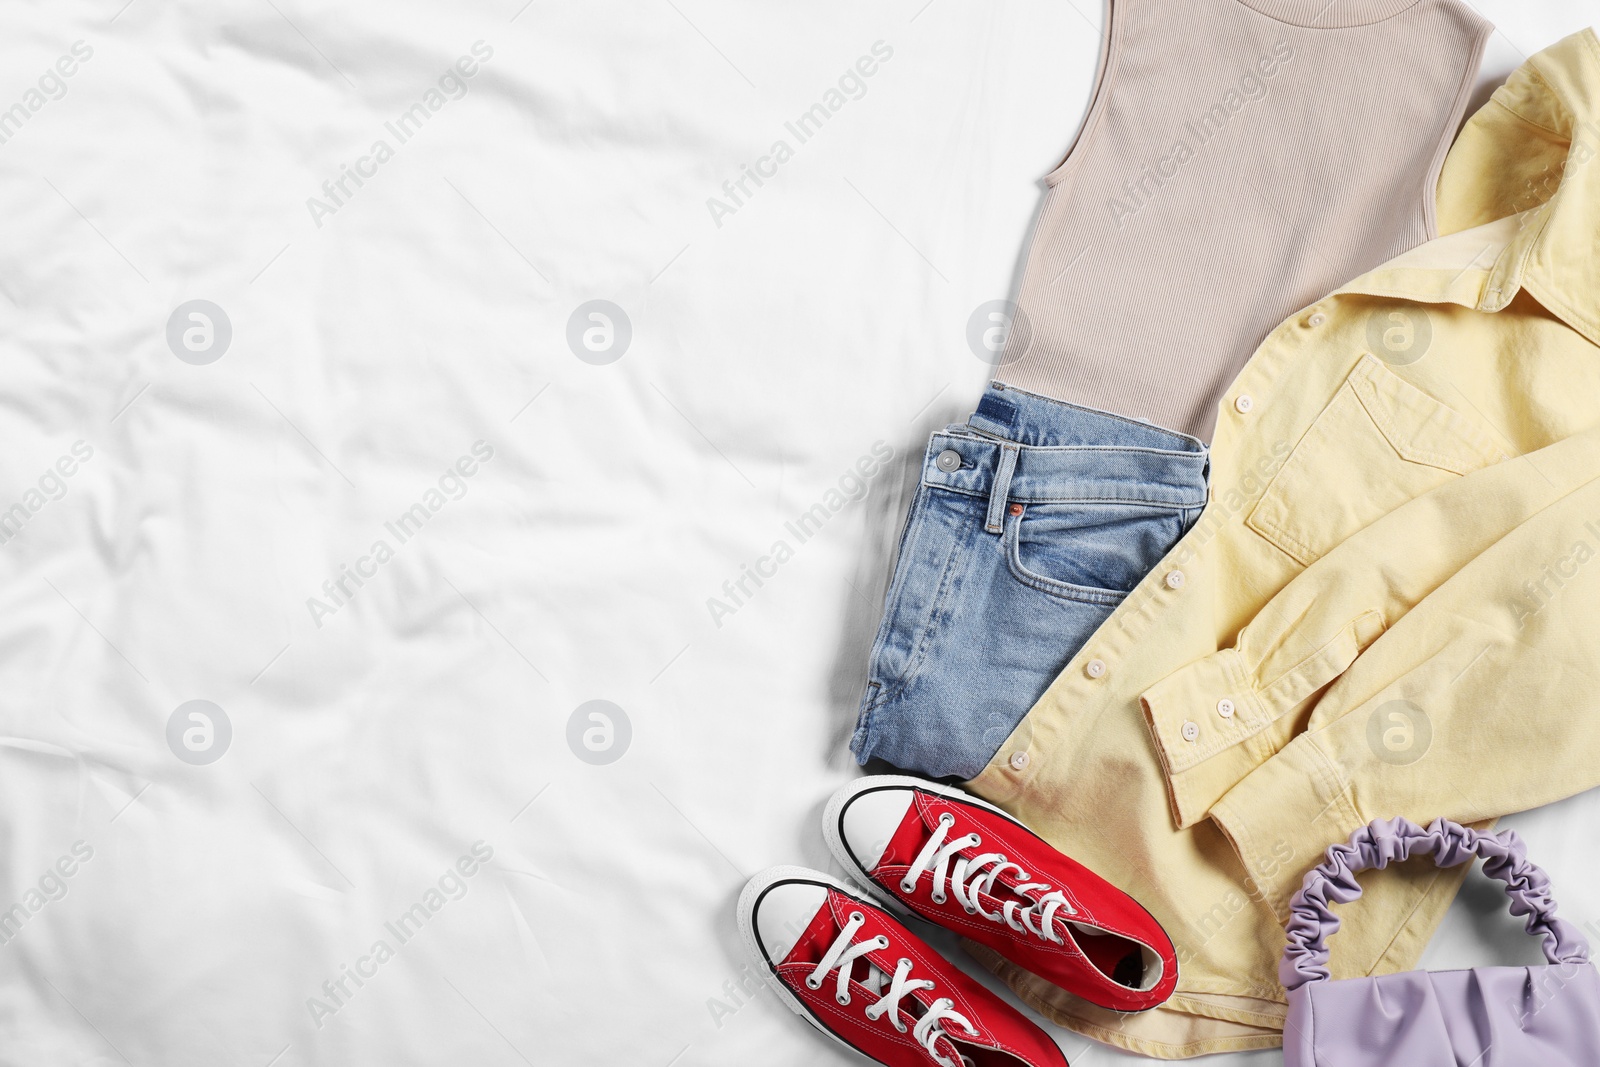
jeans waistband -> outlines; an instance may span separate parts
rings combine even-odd
[[[1209,456],[1204,444],[1192,436],[992,383],[967,425],[955,424],[934,436],[924,462],[923,483],[976,496],[990,496],[998,481],[1006,481],[1002,499],[1023,503],[1109,501],[1200,508],[1206,503]],[[946,470],[939,457],[952,450],[961,458],[961,466]]]
[[[991,382],[981,398],[977,409],[967,422],[969,427],[1027,446],[1105,446],[1152,449],[1184,453],[1206,453],[1206,445],[1191,436],[1139,421],[1027,392],[999,382]]]

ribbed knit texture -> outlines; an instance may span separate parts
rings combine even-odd
[[[1222,393],[1271,328],[1342,283],[1433,237],[1432,203],[1437,170],[1461,119],[1489,25],[1456,0],[1112,0],[1109,37],[1094,101],[1071,153],[1052,175],[1021,285],[1017,319],[995,377],[1025,389],[1209,438]]]

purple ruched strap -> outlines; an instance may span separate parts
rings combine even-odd
[[[1347,843],[1329,846],[1323,863],[1308,872],[1290,906],[1286,946],[1279,970],[1280,982],[1291,991],[1309,982],[1329,980],[1327,938],[1341,927],[1330,905],[1358,900],[1362,892],[1354,874],[1417,856],[1432,856],[1440,867],[1452,867],[1482,856],[1486,874],[1506,883],[1512,915],[1527,915],[1526,932],[1542,936],[1545,956],[1551,964],[1588,963],[1588,943],[1574,926],[1557,917],[1546,874],[1526,858],[1526,846],[1512,829],[1488,834],[1439,818],[1425,829],[1402,817],[1390,820],[1377,820],[1355,832]]]

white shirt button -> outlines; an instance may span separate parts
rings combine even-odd
[[[1028,765],[1030,761],[1029,754],[1025,751],[1017,751],[1010,756],[1009,763],[1010,767],[1014,770],[1019,772],[1025,769]]]
[[[1168,588],[1175,590],[1182,588],[1185,582],[1185,576],[1183,572],[1175,569],[1167,573],[1165,577],[1165,583]]]
[[[1219,715],[1226,719],[1231,718],[1234,714],[1236,709],[1234,702],[1227,698],[1222,698],[1217,702],[1216,709]]]
[[[1106,672],[1106,665],[1104,661],[1098,658],[1093,658],[1085,665],[1085,672],[1087,676],[1093,679],[1097,679],[1103,676]]]
[[[1326,316],[1319,311],[1310,315],[1307,321],[1308,325],[1312,327],[1318,327],[1322,325],[1326,322]]]
[[[1235,409],[1242,414],[1248,414],[1253,408],[1253,398],[1247,394],[1242,394],[1236,398],[1234,403]]]
[[[1185,721],[1182,725],[1181,730],[1181,734],[1185,741],[1192,743],[1196,741],[1199,735],[1199,727],[1194,721]]]

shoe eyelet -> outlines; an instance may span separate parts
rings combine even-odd
[[[977,914],[978,910],[975,906],[969,905],[964,907],[966,914],[971,915]]]
[[[902,892],[909,894],[915,891],[916,883],[903,880],[900,884],[900,888]]]
[[[896,1019],[894,1022],[894,1026],[897,1031],[903,1034],[908,1030],[905,1024]]]
[[[842,1006],[850,1004],[850,998],[848,994],[843,994],[839,995],[836,995],[836,1001]]]
[[[822,984],[820,980],[814,980],[809,977],[805,979],[805,984],[808,989],[815,990],[819,989]]]
[[[955,820],[954,816],[949,813],[945,813],[940,816],[939,823],[946,826],[954,824]]]
[[[882,1016],[882,1011],[870,1007],[864,1010],[864,1014],[868,1019],[870,1021],[876,1021]]]
[[[855,922],[864,922],[864,917],[862,913],[858,911],[853,911],[849,917],[850,921]]]
[[[886,949],[891,946],[889,939],[885,936],[880,935],[877,939],[877,944],[880,949]]]
[[[942,904],[946,902],[947,898],[946,894],[935,894],[931,896],[932,901],[937,904]]]

